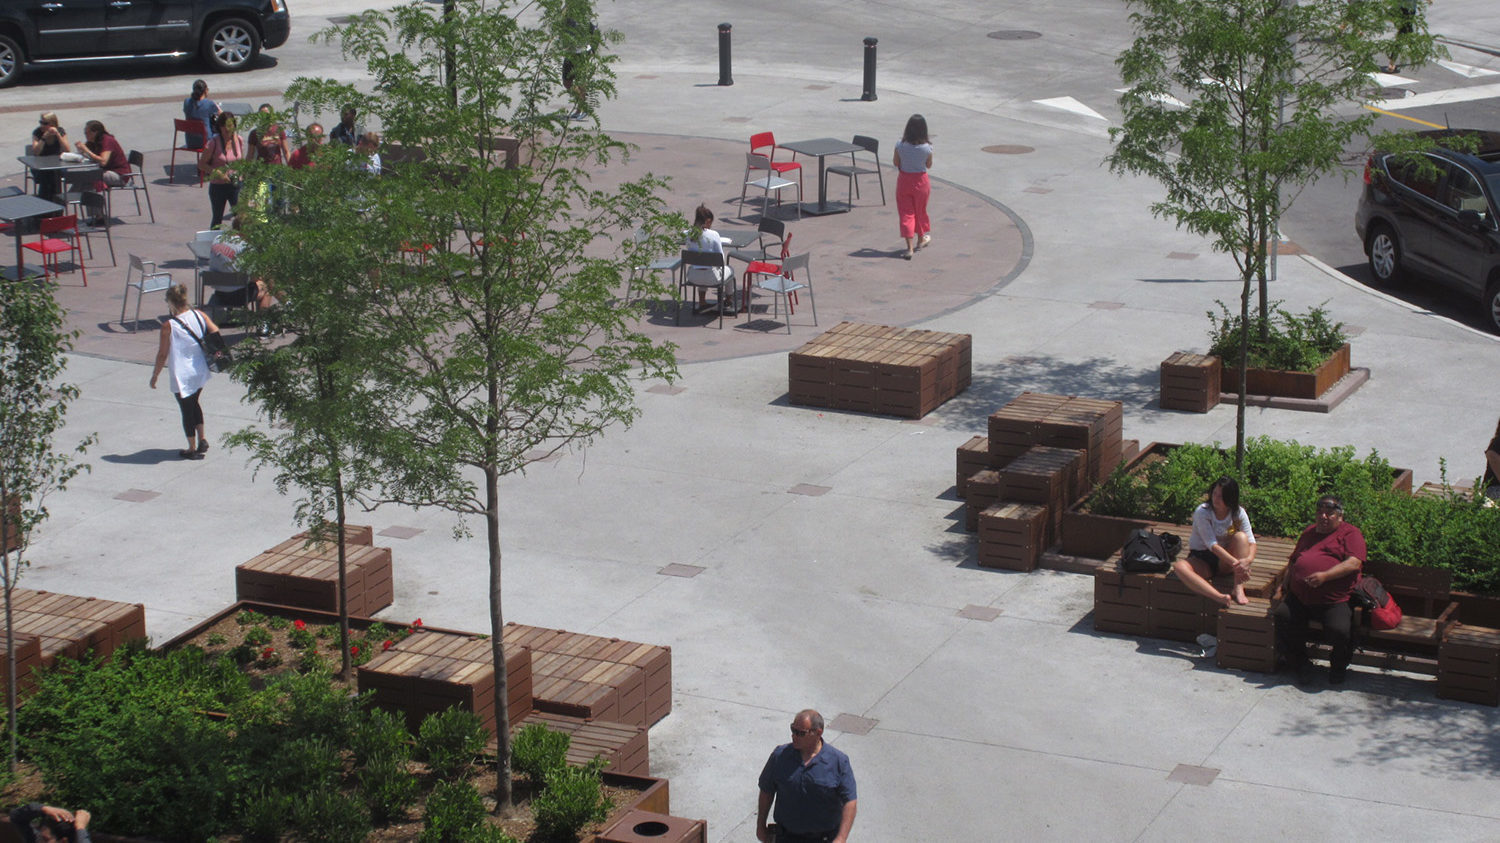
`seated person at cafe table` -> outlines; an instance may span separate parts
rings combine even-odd
[[[66,130],[59,126],[59,119],[53,111],[40,114],[38,126],[33,130],[29,154],[36,156],[54,156],[70,150]],[[43,198],[51,199],[61,194],[61,175],[56,172],[36,172],[35,177],[37,195]]]
[[[238,233],[245,221],[245,216],[237,215],[233,219],[232,230],[219,235],[210,248],[209,270],[216,272],[237,272],[237,256],[246,248],[247,243]],[[254,298],[257,307],[264,310],[273,306],[277,302],[269,291],[269,287],[262,279],[256,278],[251,284],[241,289],[232,291],[215,291],[208,302],[211,307],[245,307]]]
[[[706,205],[700,204],[695,211],[693,228],[689,232],[684,246],[688,251],[725,253],[723,236],[711,228],[714,222],[714,214]],[[724,284],[726,292],[718,304],[721,308],[732,305],[732,270],[727,267],[706,267],[690,266],[686,268],[687,280],[701,285]],[[698,306],[704,306],[706,299],[706,286],[698,286]]]
[[[85,141],[78,141],[75,145],[77,153],[101,167],[101,181],[109,188],[123,187],[132,171],[126,154],[114,136],[107,131],[103,123],[97,120],[90,120],[85,125]]]

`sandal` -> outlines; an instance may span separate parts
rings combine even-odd
[[[203,458],[202,454],[193,450],[182,449],[178,451],[178,455],[181,459],[190,460],[198,460]]]
[[[205,454],[209,450],[210,446],[206,440],[200,440],[196,450],[197,454]]]

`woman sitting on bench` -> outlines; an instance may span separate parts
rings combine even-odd
[[[1235,479],[1225,476],[1215,481],[1208,490],[1208,500],[1197,507],[1193,514],[1188,554],[1174,563],[1173,572],[1187,587],[1209,599],[1227,606],[1233,603],[1244,604],[1248,602],[1244,589],[1256,551],[1256,543],[1247,514],[1240,504],[1239,486]],[[1234,581],[1231,594],[1220,593],[1210,581],[1222,572],[1232,572]]]

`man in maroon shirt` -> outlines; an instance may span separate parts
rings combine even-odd
[[[1349,597],[1366,555],[1365,539],[1359,529],[1343,521],[1343,507],[1338,497],[1328,495],[1318,500],[1316,522],[1304,530],[1291,554],[1281,601],[1274,611],[1275,632],[1279,651],[1296,672],[1298,684],[1307,684],[1312,678],[1312,667],[1307,655],[1308,620],[1316,620],[1323,626],[1325,640],[1332,646],[1329,680],[1331,684],[1343,684],[1352,655],[1352,612]]]

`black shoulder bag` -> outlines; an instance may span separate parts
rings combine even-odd
[[[214,372],[224,372],[233,364],[232,353],[218,330],[206,331],[202,338],[177,317],[173,315],[172,320],[178,323],[197,343],[204,354],[210,370]]]

